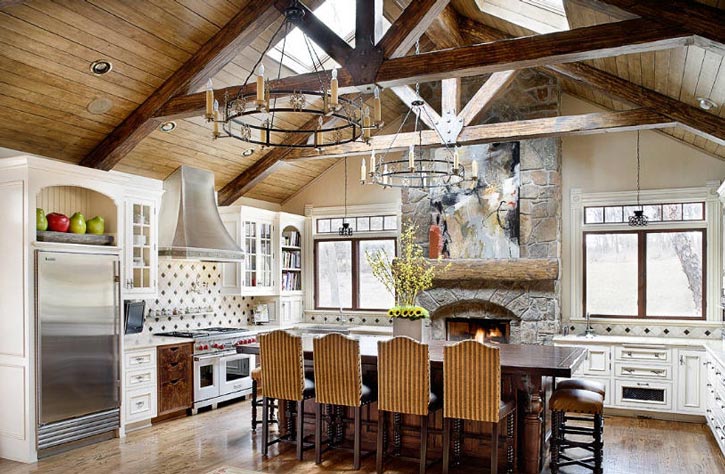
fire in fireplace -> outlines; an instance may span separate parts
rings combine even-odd
[[[510,335],[510,321],[505,319],[469,318],[446,318],[446,339],[450,341],[459,341],[469,339],[475,339],[481,342],[492,342],[507,343]]]

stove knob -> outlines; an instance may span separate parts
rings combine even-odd
[[[218,344],[218,349],[224,349],[225,347],[225,345],[224,344],[220,344],[219,346]]]
[[[197,350],[204,350],[204,345],[201,345],[201,344],[197,346]]]
[[[206,345],[204,345],[204,350],[208,350],[209,349],[209,345],[204,344]]]

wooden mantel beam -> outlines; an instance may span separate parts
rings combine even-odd
[[[110,170],[145,137],[155,130],[161,120],[154,117],[158,110],[175,95],[197,88],[223,68],[235,57],[238,51],[246,47],[270,26],[280,15],[269,2],[248,2],[245,6],[222,28],[195,53],[168,79],[156,90],[81,161],[80,165],[106,170]]]
[[[543,258],[539,259],[525,258],[515,259],[452,259],[430,260],[431,265],[436,269],[435,281],[459,281],[463,280],[470,281],[490,280],[519,281],[532,281],[555,280],[559,277],[559,260],[554,258]]]
[[[462,145],[523,140],[536,138],[555,137],[635,130],[673,127],[675,122],[654,111],[646,109],[636,109],[627,111],[594,113],[578,115],[550,117],[545,118],[487,124],[464,127],[458,138],[458,144]],[[398,135],[377,135],[371,138],[370,143],[354,142],[337,146],[327,147],[320,152],[313,150],[295,150],[286,156],[284,160],[317,159],[336,158],[355,155],[368,154],[373,150],[382,153],[388,151],[404,151],[412,144],[418,145],[420,138],[424,147],[442,147],[439,135],[434,130],[424,130],[419,138],[418,132],[405,132]]]

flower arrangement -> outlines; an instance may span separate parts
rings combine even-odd
[[[366,259],[371,268],[373,275],[395,296],[396,306],[387,311],[390,318],[403,318],[414,320],[428,318],[429,314],[426,309],[415,305],[416,298],[419,293],[432,287],[436,271],[435,267],[429,260],[425,258],[423,248],[415,242],[416,227],[412,224],[406,224],[401,232],[400,241],[400,253],[398,257],[393,259],[382,249],[372,253],[366,252]],[[447,265],[442,271],[447,271]]]

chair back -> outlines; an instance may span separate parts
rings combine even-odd
[[[269,333],[259,335],[258,339],[260,347],[260,364],[263,368],[261,378],[265,397],[284,400],[298,401],[303,399],[304,383],[304,363],[301,337],[292,335],[283,330],[276,330]]]
[[[499,422],[499,413],[501,398],[501,370],[499,349],[473,340],[466,340],[453,345],[444,347],[444,401],[444,417],[495,423]]]
[[[420,343],[408,337],[396,337],[387,341],[378,341],[378,408],[385,411],[426,416],[428,412],[430,397],[430,367],[428,345]]]
[[[332,333],[313,340],[313,349],[315,388],[315,397],[317,403],[357,407],[361,405],[362,389],[362,375],[360,351],[358,341],[336,333]]]

